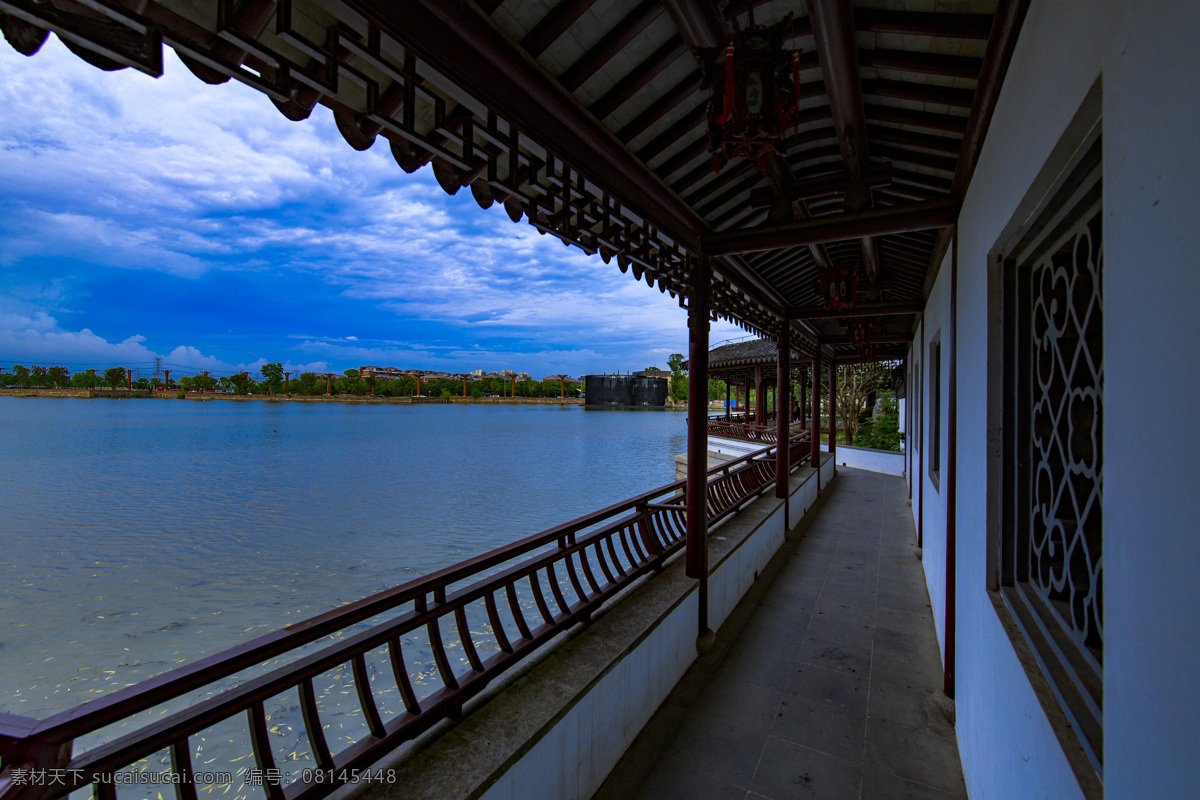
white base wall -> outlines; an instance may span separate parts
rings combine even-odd
[[[838,443],[835,452],[837,465],[897,476],[903,476],[905,471],[905,453],[852,446]],[[827,451],[829,446],[823,445],[822,450]]]

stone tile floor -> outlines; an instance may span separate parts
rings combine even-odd
[[[915,535],[904,479],[841,467],[807,531],[789,541],[719,632],[716,646],[693,666],[595,795],[594,800],[789,799],[793,798],[929,800],[966,797],[954,730],[938,708],[942,676],[939,651],[920,560],[914,555]]]

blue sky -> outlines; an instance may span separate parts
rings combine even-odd
[[[184,372],[209,369],[221,374],[282,360],[290,369],[339,370],[368,363],[454,372],[477,368],[576,374],[663,366],[672,352],[687,352],[686,314],[673,299],[523,223],[513,224],[499,206],[481,211],[466,190],[448,197],[427,168],[408,176],[393,162],[384,139],[362,154],[345,144],[322,106],[305,122],[288,122],[264,96],[233,81],[216,87],[200,83],[166,50],[165,75],[156,80],[130,70],[105,74],[71,55],[52,34],[37,55],[26,59],[0,41],[0,364],[58,363],[71,367],[142,366],[159,356]],[[745,334],[720,321],[713,325],[712,342]]]

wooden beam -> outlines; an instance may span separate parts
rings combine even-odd
[[[902,81],[884,80],[867,80],[862,82],[863,95],[909,100],[970,109],[974,100],[973,90]]]
[[[560,0],[521,41],[522,46],[532,57],[537,58],[583,14],[592,6],[595,0]]]
[[[948,155],[957,157],[962,147],[962,140],[954,137],[920,133],[876,125],[868,125],[868,136],[870,140],[885,143],[931,150]]]
[[[700,71],[696,70],[683,79],[680,83],[660,97],[645,111],[620,129],[616,136],[623,142],[627,143],[640,134],[680,104],[700,91],[703,85],[703,77]]]
[[[911,335],[904,333],[897,333],[893,334],[881,334],[871,336],[871,344],[884,344],[907,343],[911,341]],[[819,341],[822,346],[837,346],[852,345],[856,344],[853,335],[845,335],[841,336],[822,336]]]
[[[952,133],[963,134],[966,130],[968,122],[967,117],[933,113],[873,104],[867,104],[865,108],[866,118],[872,121],[927,129]]]
[[[844,162],[852,177],[858,179],[869,163],[861,85],[859,77],[858,55],[852,5],[848,0],[809,0],[808,6],[818,58],[823,76]]]
[[[712,0],[662,0],[682,38],[692,50],[717,48],[723,46],[728,38],[728,27]]]
[[[966,57],[881,49],[860,51],[860,60],[863,66],[891,69],[906,72],[975,79],[979,77],[983,62],[979,59]]]
[[[682,38],[672,37],[631,70],[628,74],[588,108],[599,121],[610,115],[626,102],[639,90],[656,77],[687,50]]]
[[[967,14],[890,11],[879,9],[857,9],[854,14],[855,24],[859,30],[875,33],[889,33],[905,35],[976,39],[987,39],[992,26],[992,16],[984,14]]]
[[[790,200],[808,200],[813,198],[844,193],[852,178],[849,172],[842,170],[810,179],[794,181],[785,193],[785,197]],[[863,174],[863,180],[870,189],[888,185],[892,182],[891,166],[887,164],[870,166]],[[754,206],[768,206],[774,197],[768,188],[752,192],[749,203]]]
[[[977,164],[979,156],[1020,31],[1029,6],[1029,0],[999,0],[978,80],[975,99],[964,136],[964,143],[951,189],[951,195],[960,201],[964,197]],[[951,239],[950,230],[944,230],[938,237],[926,276],[924,296],[929,296]]]
[[[559,77],[559,82],[569,91],[573,91],[590,78],[657,19],[664,10],[661,0],[645,0],[631,11],[590,49]]]
[[[901,232],[939,228],[954,224],[960,207],[958,201],[948,200],[871,210],[856,216],[848,214],[826,216],[777,227],[769,226],[706,235],[702,241],[705,251],[713,255],[718,255],[776,249]]]
[[[859,305],[852,308],[843,310],[837,310],[798,308],[789,309],[789,317],[797,319],[834,319],[877,316],[889,316],[921,313],[924,308],[924,303],[891,303],[889,304]]]

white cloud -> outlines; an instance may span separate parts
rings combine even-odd
[[[322,106],[305,123],[288,122],[261,94],[234,81],[213,88],[197,80],[167,49],[164,77],[155,80],[129,70],[105,74],[80,61],[52,36],[33,60],[0,45],[0,164],[0,266],[57,256],[109,267],[156,271],[200,281],[217,271],[267,272],[285,291],[289,280],[319,277],[351,312],[296,342],[300,357],[316,354],[320,364],[394,363],[429,368],[467,369],[469,359],[492,358],[530,370],[640,368],[687,348],[686,316],[673,299],[523,223],[513,224],[498,206],[481,212],[465,191],[450,199],[437,187],[428,168],[412,176],[401,172],[382,142],[363,154],[346,146]],[[134,331],[121,342],[109,342],[81,326],[64,331],[53,317],[73,312],[67,299],[51,297],[47,295],[21,319],[0,322],[0,353],[69,353],[73,341],[80,357],[153,356],[148,342]],[[365,314],[377,319],[420,320],[441,343],[395,342],[339,334]],[[233,364],[262,346],[245,344],[236,354],[205,354],[179,342],[194,338],[181,332],[165,357],[188,367],[230,371],[263,363]],[[712,341],[744,335],[728,323],[713,323]]]

